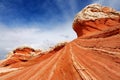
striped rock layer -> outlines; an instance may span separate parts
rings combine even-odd
[[[77,14],[74,20],[73,24],[73,28],[76,33],[78,37],[72,41],[63,45],[59,46],[52,50],[48,52],[42,53],[40,53],[34,56],[28,56],[31,58],[26,58],[27,60],[26,61],[22,60],[21,59],[20,61],[21,57],[17,57],[19,60],[19,62],[8,64],[10,65],[4,65],[8,63],[9,63],[8,59],[5,60],[0,62],[0,80],[120,80],[120,12],[116,11],[111,8],[102,6],[97,4],[91,4],[93,5],[89,5]],[[31,49],[31,50],[35,55],[36,51]],[[15,52],[20,52],[22,55],[22,50],[19,50]],[[26,53],[24,52],[25,54],[29,55],[26,51]],[[11,58],[13,57],[9,57],[9,59]]]

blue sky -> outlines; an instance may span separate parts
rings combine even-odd
[[[85,0],[87,1],[81,0],[0,0],[0,22],[4,23],[9,26],[14,27],[13,25],[17,23],[18,25],[21,24],[31,24],[31,22],[42,24],[50,24],[54,22],[57,23],[62,23],[66,21],[71,19],[72,20],[75,14],[82,8],[86,5],[90,3],[92,1],[90,0]],[[47,26],[45,27],[49,27],[51,26]]]
[[[77,13],[83,8],[87,5],[93,3],[99,3],[108,6],[110,6],[118,10],[120,10],[119,8],[120,2],[119,4],[119,0],[0,0],[0,59],[3,59],[9,51],[10,51],[17,47],[26,45],[30,46],[34,48],[47,49],[57,43],[67,41],[73,40],[76,36],[75,32],[72,29],[72,22],[76,13]]]

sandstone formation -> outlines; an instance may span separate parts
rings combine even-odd
[[[104,36],[105,38],[108,34],[110,37],[112,34],[116,34],[119,33],[119,28],[120,16],[120,12],[114,10],[114,9],[107,7],[102,6],[97,4],[91,4],[93,5],[89,5],[86,7],[76,15],[76,16],[73,23],[73,28],[76,32],[79,38],[80,37],[85,37],[89,36],[88,37],[92,36],[94,37],[100,33],[102,32],[103,34],[100,35],[106,35],[106,36]]]
[[[35,50],[31,48],[22,48],[14,50],[11,56],[7,57],[9,58],[1,62],[0,63],[0,80],[120,80],[120,13],[111,8],[102,6],[98,4],[91,4],[93,5],[89,5],[77,14],[74,20],[73,24],[73,28],[76,33],[78,36],[78,38],[68,43],[63,44],[55,47],[55,48],[50,51],[43,53],[39,52],[38,54],[36,50]]]
[[[0,66],[6,67],[10,66],[15,67],[19,67],[23,65],[20,63],[24,62],[28,62],[26,61],[30,60],[36,56],[37,56],[42,52],[39,50],[40,51],[36,50],[32,49],[34,48],[26,47],[20,47],[16,49],[9,53],[9,54],[6,60],[1,63]]]

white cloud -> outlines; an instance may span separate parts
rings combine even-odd
[[[72,23],[73,13],[71,12],[75,12],[76,6],[76,1],[72,0],[68,1],[69,2],[64,3],[64,1],[56,0],[54,0],[55,3],[60,10],[63,14],[62,15],[64,16],[56,16],[56,15],[49,19],[47,20],[48,24],[44,24],[40,22],[36,22],[36,23],[31,22],[31,24],[25,24],[27,25],[19,24],[19,19],[17,24],[17,20],[13,21],[15,23],[11,23],[10,26],[5,26],[7,25],[0,24],[0,59],[4,56],[10,51],[17,47],[27,45],[33,47],[33,48],[46,49],[60,42],[67,41],[69,41],[75,38],[76,38],[76,34],[73,30],[72,27]],[[47,9],[48,8],[48,13],[46,15],[48,16],[52,14],[54,14],[52,10],[51,11],[48,7],[48,4],[53,4],[48,0],[43,4],[42,8],[43,7]],[[60,22],[56,21],[59,17],[63,19],[64,21],[65,22]],[[66,8],[66,4],[71,8],[68,9]],[[4,12],[5,11],[11,10],[11,8],[7,10],[4,8]],[[44,27],[48,27],[50,29],[45,29]],[[3,8],[4,6],[5,5],[1,6],[0,7],[1,8]],[[55,21],[59,23],[54,23]],[[51,28],[49,27],[47,26],[51,26]],[[31,19],[34,20],[34,19],[35,18]],[[45,19],[47,19],[46,17]],[[11,26],[13,27],[10,27]]]
[[[93,0],[93,3],[99,3],[103,5],[112,7],[118,10],[120,10],[119,5],[120,7],[120,3],[119,0]]]
[[[77,8],[77,1],[74,0],[69,0],[68,2],[67,0],[53,0],[53,3],[50,0],[48,0],[43,4],[43,7],[47,9],[48,12],[48,14],[54,14],[54,11],[51,10],[49,8],[47,8],[48,7],[48,5],[53,5],[54,4],[56,5],[56,9],[58,9],[61,15],[62,14],[62,16],[60,18],[62,17],[63,19],[67,21],[68,20],[72,19],[75,14]],[[56,18],[59,18],[59,16],[56,16]],[[59,12],[58,15],[59,15]],[[54,17],[55,17],[55,16]]]
[[[14,28],[9,28],[6,26],[1,24],[0,27],[0,31],[1,29],[0,34],[0,54],[2,57],[4,53],[5,56],[5,53],[12,50],[17,47],[27,45],[33,47],[33,48],[46,49],[60,42],[65,41],[69,41],[75,38],[76,36],[75,32],[73,31],[71,26],[72,24],[72,22],[67,22],[69,23],[65,23],[57,26],[53,29],[42,29],[40,28],[36,25],[32,25],[30,26],[34,26],[29,28],[25,26],[26,27],[19,27],[21,26]]]

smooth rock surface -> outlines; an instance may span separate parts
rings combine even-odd
[[[78,36],[78,38],[68,43],[63,44],[55,47],[55,48],[50,51],[34,56],[30,57],[30,52],[34,52],[34,54],[36,54],[36,50],[26,49],[28,50],[25,49],[14,51],[15,53],[11,56],[13,56],[17,53],[23,53],[22,57],[26,56],[24,55],[29,55],[30,58],[24,58],[28,61],[19,61],[16,63],[12,63],[8,65],[4,66],[1,65],[7,61],[12,62],[7,60],[18,60],[22,58],[20,57],[13,57],[16,59],[11,59],[14,58],[10,56],[9,58],[4,61],[3,60],[0,64],[0,70],[6,68],[7,71],[3,70],[0,74],[0,80],[120,80],[120,25],[119,12],[116,11],[111,8],[102,6],[97,4],[91,4],[93,5],[89,5],[79,13],[77,15],[74,20],[73,24],[73,28]],[[93,15],[97,15],[94,19]],[[111,16],[109,18],[108,14],[109,15]]]

